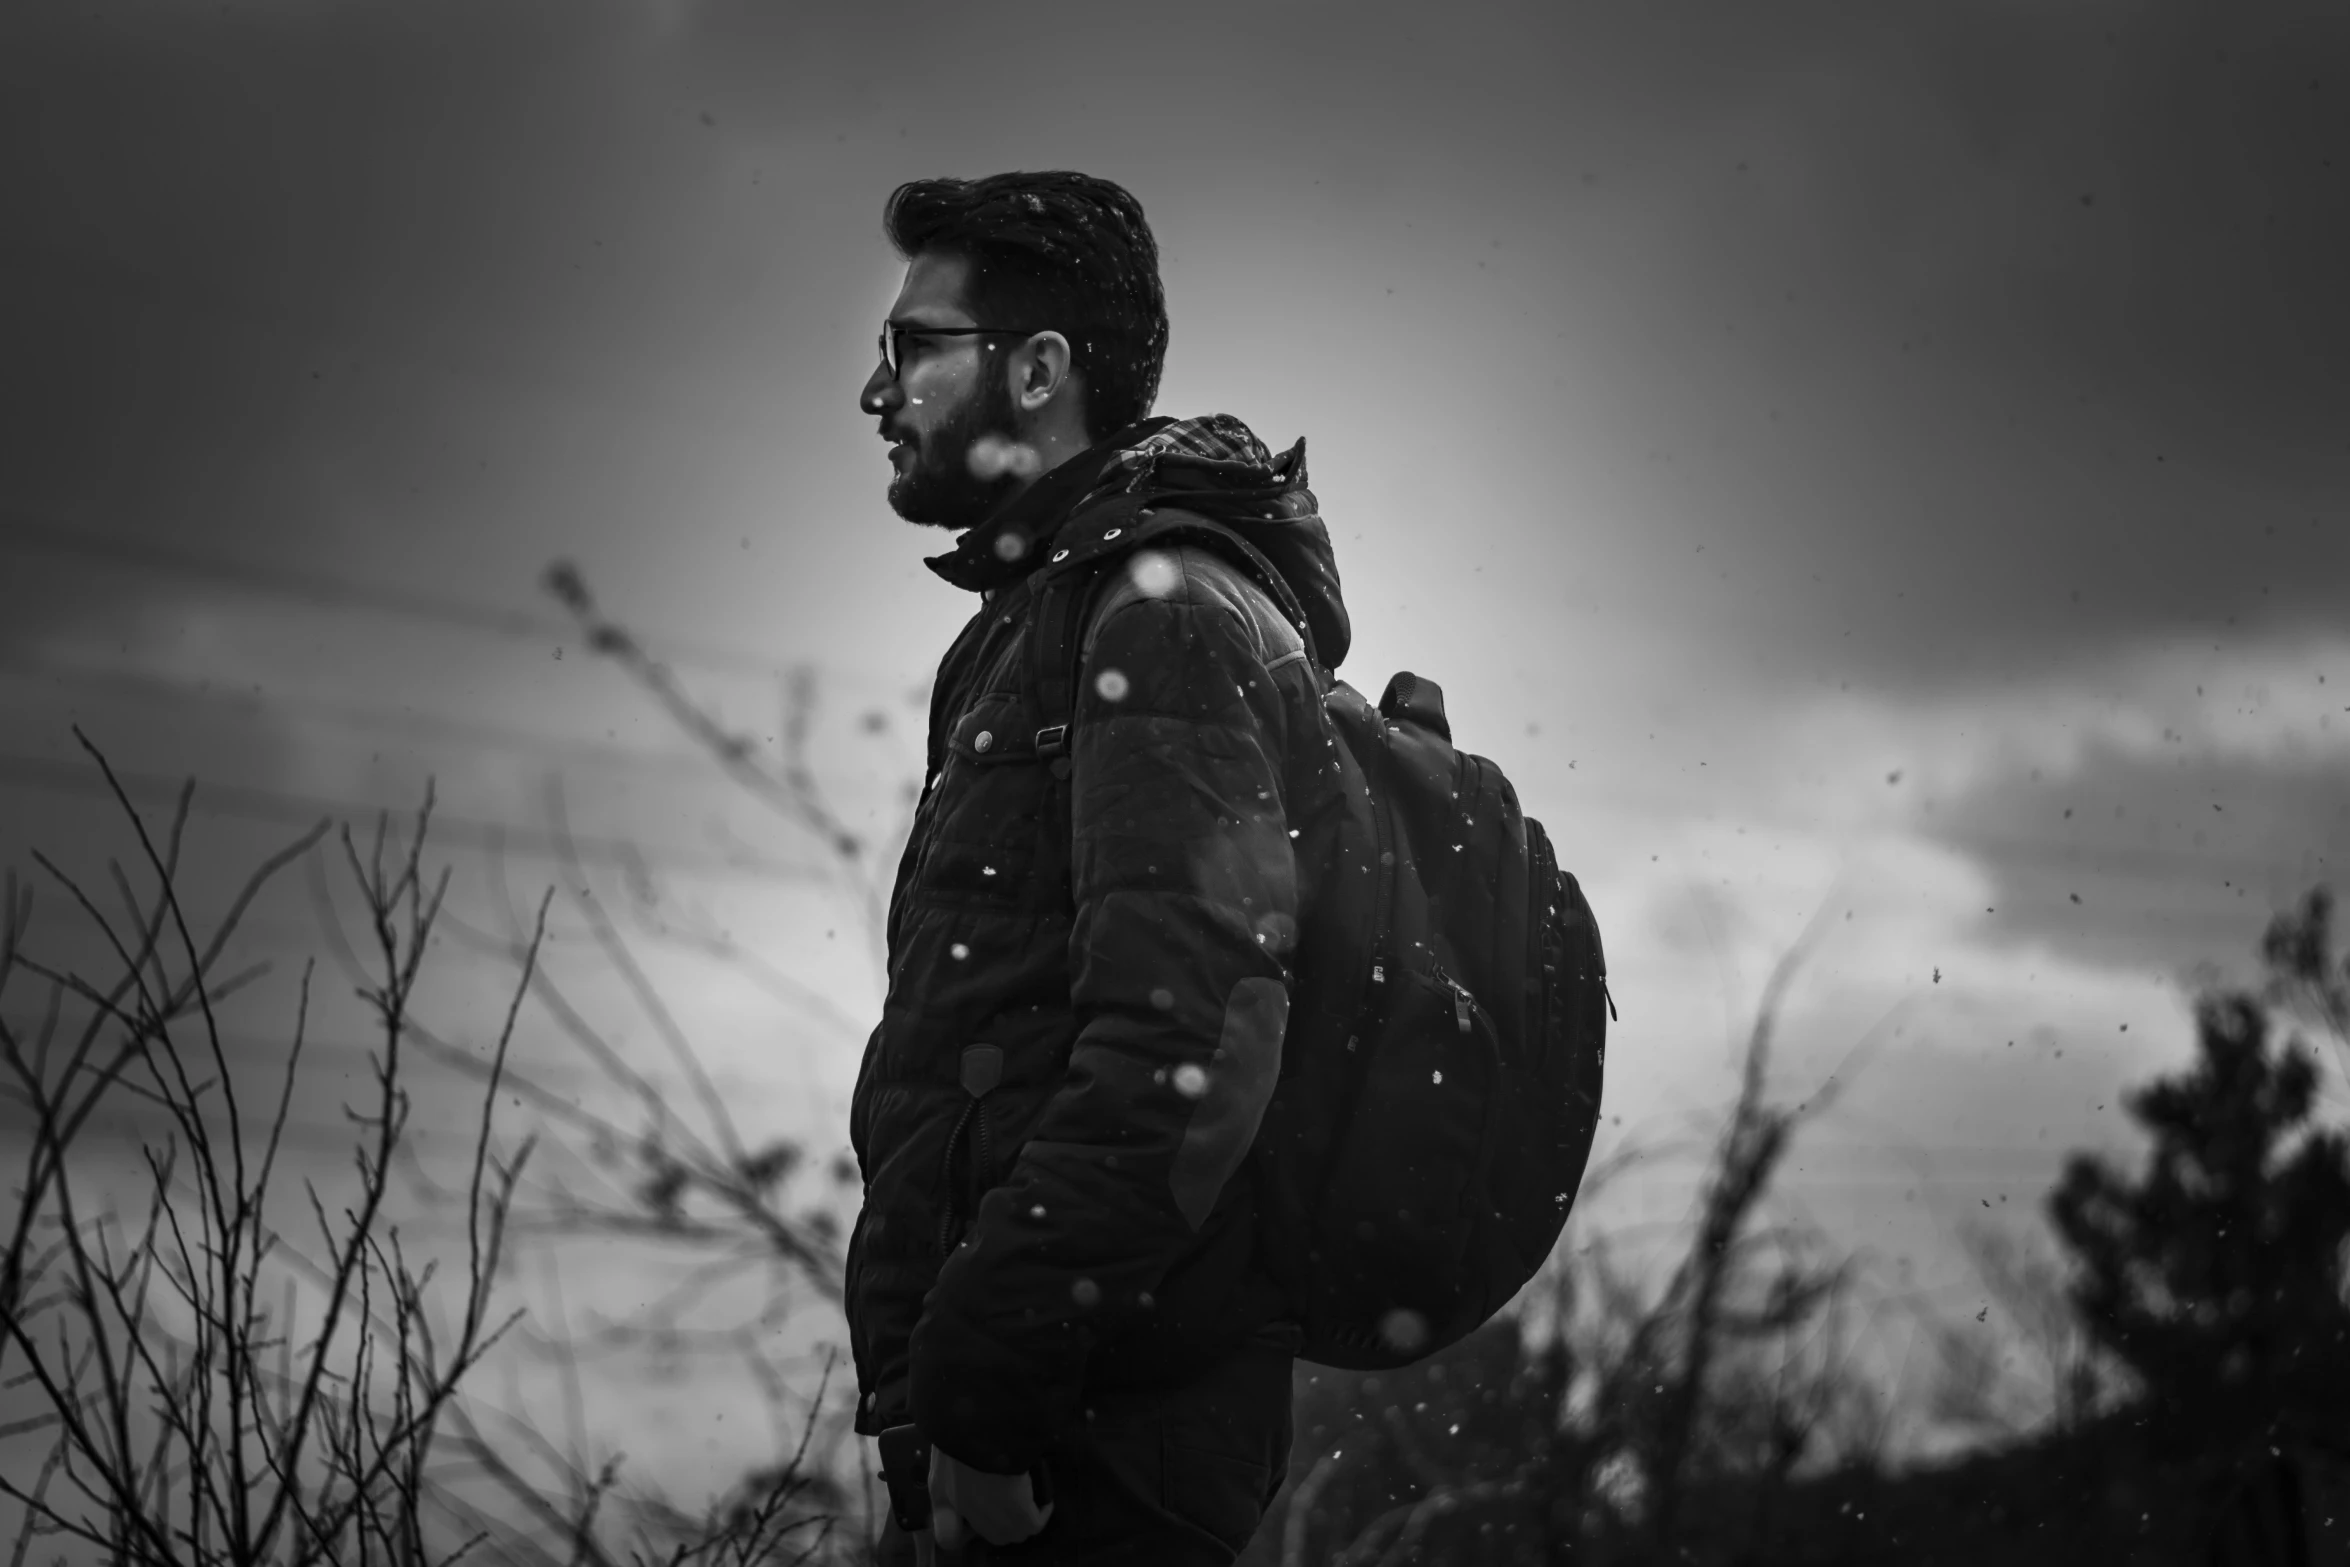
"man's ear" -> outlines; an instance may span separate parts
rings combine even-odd
[[[1023,413],[1034,415],[1067,390],[1073,370],[1071,345],[1063,334],[1049,330],[1034,334],[1011,359],[1012,395],[1015,404]]]

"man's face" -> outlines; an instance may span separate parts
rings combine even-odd
[[[914,523],[962,529],[980,522],[1020,485],[1020,478],[989,457],[1014,440],[1016,415],[1001,351],[1011,339],[995,340],[999,351],[990,352],[981,337],[910,337],[904,340],[899,374],[893,381],[885,364],[878,364],[860,394],[860,408],[879,419],[880,435],[891,443],[889,503],[900,516]],[[926,253],[913,258],[888,320],[901,324],[952,327],[979,325],[964,305],[969,264],[961,258]]]

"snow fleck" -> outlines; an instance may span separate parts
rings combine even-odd
[[[1206,1071],[1195,1063],[1184,1063],[1176,1069],[1173,1075],[1173,1085],[1177,1092],[1190,1099],[1198,1099],[1205,1093],[1208,1080]]]
[[[1097,676],[1094,683],[1096,691],[1105,701],[1119,702],[1125,699],[1130,689],[1130,682],[1123,672],[1113,667],[1101,671]]]
[[[1291,950],[1297,938],[1297,927],[1294,919],[1278,911],[1268,911],[1254,920],[1257,943],[1276,955],[1285,954]]]
[[[1025,479],[1035,477],[1043,468],[1042,457],[1035,447],[997,435],[981,435],[974,440],[966,456],[966,465],[974,477],[984,482],[1009,475]]]
[[[1151,598],[1163,598],[1175,589],[1179,573],[1174,560],[1164,552],[1146,549],[1135,556],[1129,567],[1129,577],[1138,591]]]
[[[1071,1293],[1073,1301],[1081,1308],[1090,1308],[1098,1304],[1101,1294],[1100,1286],[1090,1278],[1081,1277],[1072,1282]]]
[[[1425,1319],[1419,1314],[1407,1308],[1398,1307],[1386,1313],[1379,1323],[1379,1335],[1392,1348],[1403,1353],[1411,1353],[1418,1350],[1427,1340],[1428,1328]]]
[[[1149,1000],[1154,1009],[1162,1011],[1171,1010],[1174,999],[1170,990],[1163,987],[1152,988],[1149,994]]]
[[[970,955],[970,949],[967,943],[957,942],[950,945],[950,956],[956,961],[967,961]]]

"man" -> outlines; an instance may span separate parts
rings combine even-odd
[[[1134,198],[1114,184],[1068,172],[905,184],[888,200],[884,227],[908,266],[860,405],[890,444],[890,505],[908,521],[961,531],[930,567],[980,601],[939,668],[931,706],[927,780],[888,916],[888,999],[862,1064],[851,1120],[866,1195],[848,1256],[847,1303],[865,1435],[911,1425],[928,1444],[934,1530],[886,1532],[885,1561],[1229,1563],[1246,1543],[1286,1472],[1296,1320],[1264,1267],[1250,1146],[1277,1076],[1303,909],[1292,840],[1333,801],[1321,692],[1349,637],[1328,538],[1305,482],[1302,443],[1276,458],[1237,420],[1149,418],[1168,338],[1155,243]],[[1192,534],[1105,564],[1081,598],[1059,725],[1033,640],[1049,590],[1163,496],[1245,533],[1303,610],[1292,624],[1235,549]]]

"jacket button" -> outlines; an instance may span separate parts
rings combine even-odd
[[[973,742],[975,751],[981,753],[987,752],[992,746],[994,739],[992,732],[982,730],[976,735]]]

